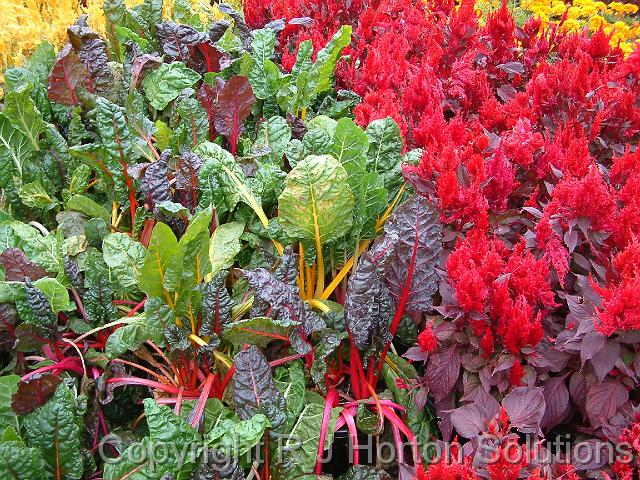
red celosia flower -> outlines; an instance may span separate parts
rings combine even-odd
[[[449,463],[444,461],[440,461],[430,465],[425,469],[421,466],[419,466],[417,474],[417,480],[479,480],[479,478],[476,474],[471,465],[471,462],[467,460],[463,463],[459,463],[455,461]]]
[[[435,351],[438,345],[438,341],[433,331],[431,324],[428,324],[424,329],[418,336],[418,344],[421,350],[426,353],[431,353]]]
[[[520,386],[522,382],[522,378],[524,377],[524,370],[520,362],[516,359],[512,367],[509,372],[509,381],[512,386]]]

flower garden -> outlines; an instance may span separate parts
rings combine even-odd
[[[7,1],[0,36],[3,72],[0,133],[0,478],[16,480],[448,480],[637,479],[640,469],[640,26],[636,3],[528,0],[518,4],[467,0],[251,0],[230,4],[193,0]]]

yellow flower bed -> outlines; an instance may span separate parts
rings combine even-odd
[[[103,0],[88,0],[86,9],[81,7],[79,0],[0,0],[2,4],[2,24],[0,28],[0,71],[4,71],[8,67],[21,65],[26,57],[30,55],[38,44],[46,40],[52,43],[57,49],[67,42],[66,29],[81,13],[88,13],[91,27],[104,34],[104,16],[102,10]],[[204,23],[222,17],[217,6],[211,6],[208,0],[188,0],[192,7],[200,16]],[[165,0],[164,7],[166,19],[171,16],[174,0]],[[143,0],[126,0],[126,4],[130,7],[140,4]],[[239,0],[227,2],[237,7],[241,4]]]
[[[601,1],[587,0],[574,0],[572,4],[566,4],[561,0],[522,0],[520,8],[542,19],[544,23],[555,22],[560,22],[566,11],[567,16],[562,26],[563,31],[578,32],[587,27],[592,32],[602,28],[606,33],[611,35],[611,45],[620,45],[621,49],[627,54],[631,53],[636,47],[640,41],[640,20],[636,16],[639,10],[638,6],[629,3],[615,2],[608,4]]]

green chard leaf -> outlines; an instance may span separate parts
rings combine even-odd
[[[210,142],[202,142],[194,151],[205,163],[199,174],[201,193],[200,204],[201,208],[213,206],[219,214],[233,210],[237,204],[241,200],[253,209],[266,229],[268,225],[268,220],[262,208],[260,201],[247,186],[246,176],[232,155],[218,145]]]
[[[202,447],[202,439],[199,433],[186,423],[184,419],[174,414],[169,407],[159,405],[152,399],[146,398],[144,402],[145,415],[150,434],[140,442],[132,444],[120,457],[117,461],[105,464],[104,480],[121,480],[125,477],[129,480],[155,480],[163,478],[167,475],[178,480],[188,480],[190,475],[196,466],[196,461]],[[140,456],[134,454],[135,449],[149,451],[148,448],[160,444],[167,446],[168,454],[161,461],[152,455],[146,455],[136,463]]]
[[[347,173],[342,165],[332,156],[325,155],[321,156],[309,156],[299,163],[287,176],[283,193],[279,196],[279,220],[286,234],[291,238],[303,240],[317,240],[321,244],[336,240],[347,233],[353,224],[354,197],[347,182]]]
[[[80,480],[83,475],[83,458],[80,446],[81,432],[79,417],[81,413],[73,393],[65,384],[61,383],[54,395],[47,403],[21,418],[21,422],[25,441],[29,446],[36,447],[42,452],[46,470],[51,477],[72,480]]]
[[[174,62],[169,64],[164,63],[157,69],[146,75],[142,82],[143,89],[152,106],[158,110],[163,110],[168,104],[179,96],[183,89],[193,86],[201,78],[200,74],[186,67],[185,63],[179,62]]]
[[[150,297],[158,297],[165,298],[169,296],[164,287],[165,279],[165,274],[170,263],[173,259],[178,249],[178,242],[173,232],[166,224],[159,222],[154,227],[144,259],[144,263],[138,274],[138,287]]]

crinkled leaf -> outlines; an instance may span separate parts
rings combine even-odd
[[[72,392],[65,384],[61,383],[53,397],[46,403],[39,407],[35,411],[24,416],[21,421],[25,440],[28,445],[39,448],[43,455],[47,472],[54,478],[64,478],[70,480],[78,480],[82,478],[83,472],[83,459],[80,440],[81,434],[78,406]]]
[[[235,372],[233,379],[233,399],[236,411],[241,419],[247,420],[259,413],[264,414],[269,420],[273,428],[277,430],[286,420],[286,403],[284,397],[276,387],[271,369],[265,357],[257,347],[252,345],[248,348],[239,352],[234,359]]]
[[[396,209],[385,225],[385,235],[397,238],[386,275],[386,280],[396,303],[396,310],[423,312],[429,310],[433,304],[432,296],[436,293],[439,283],[439,277],[436,270],[440,263],[442,228],[437,210],[423,197],[415,194],[412,198]]]
[[[221,330],[231,319],[231,312],[234,304],[225,285],[227,275],[227,271],[221,271],[202,286],[202,300],[201,304],[202,316],[202,325],[199,333],[204,336],[210,336],[213,334],[219,334]]]
[[[33,149],[37,151],[40,150],[39,136],[45,130],[45,123],[33,100],[30,95],[31,90],[31,86],[21,86],[19,89],[8,92],[4,99],[4,107],[3,112],[10,120],[14,127],[20,130],[29,140]]]
[[[19,427],[16,414],[12,407],[12,396],[17,392],[19,384],[21,380],[18,375],[8,375],[0,377],[0,430],[4,430],[5,427],[13,427],[17,429]]]
[[[69,295],[66,287],[61,284],[56,278],[42,278],[33,283],[42,292],[50,303],[53,312],[58,313],[62,311],[74,311],[76,308],[75,304],[70,302]]]
[[[285,188],[278,201],[280,223],[288,236],[294,239],[317,241],[321,245],[335,240],[347,233],[352,226],[354,201],[353,195],[347,181],[347,173],[337,160],[330,156],[309,156],[299,163],[285,178]]]
[[[349,279],[347,294],[345,302],[345,320],[349,331],[357,348],[363,351],[374,345],[374,350],[383,348],[392,338],[388,331],[393,315],[393,300],[389,290],[383,281],[384,269],[384,258],[377,259],[377,248],[372,251],[368,252],[362,256],[353,275]]]
[[[189,62],[189,46],[199,44],[206,40],[206,35],[187,25],[183,25],[173,22],[163,22],[157,26],[157,34],[161,44],[163,52],[173,61],[178,60],[184,63]]]
[[[232,210],[240,200],[249,205],[259,218],[265,228],[268,227],[268,220],[262,208],[260,201],[247,186],[246,176],[231,154],[216,144],[208,142],[202,142],[194,151],[205,163],[200,172],[200,180],[201,192],[200,207],[206,207],[213,206],[220,213]]]
[[[320,439],[319,435],[324,414],[324,406],[320,403],[309,403],[301,413],[299,418],[286,440],[280,453],[283,455],[282,472],[290,478],[300,478],[304,475],[312,473],[317,458]],[[325,443],[325,450],[330,449],[333,443],[335,425],[341,408],[333,408],[330,415]]]
[[[174,414],[169,407],[157,404],[155,400],[147,398],[144,402],[145,417],[149,428],[149,436],[144,438],[142,442],[133,444],[114,462],[105,463],[104,480],[120,480],[124,478],[131,480],[156,480],[166,475],[181,480],[186,480],[195,468],[199,449],[189,447],[193,445],[199,445],[202,440],[198,432],[186,423],[184,419]],[[145,456],[141,458],[133,453],[135,449],[146,448],[158,444],[175,445],[176,449],[168,448],[168,454],[162,459]],[[187,454],[181,459],[180,454],[183,450]]]
[[[41,452],[36,448],[23,446],[25,445],[21,443],[8,441],[0,444],[0,477],[7,480],[30,480],[47,478],[47,473],[45,473],[45,464]]]
[[[89,78],[86,83],[87,89],[92,93],[104,96],[108,96],[109,92],[113,89],[115,81],[114,76],[109,66],[109,61],[106,42],[94,31],[87,26],[85,18],[81,18],[75,24],[70,26],[67,30],[70,42],[77,54],[80,60],[89,74]]]
[[[392,170],[401,163],[402,159],[403,141],[400,130],[396,122],[392,118],[388,117],[387,118],[375,120],[368,125],[366,130],[366,134],[369,140],[369,145],[367,155],[367,168],[371,171],[380,172],[384,172]]]
[[[224,419],[219,423],[207,434],[206,441],[210,447],[223,451],[235,458],[240,458],[252,449],[261,439],[266,431],[271,425],[268,419],[265,415],[259,413],[248,419],[237,421],[229,419]]]
[[[285,366],[277,367],[274,372],[274,380],[277,387],[285,398],[287,409],[287,422],[282,426],[282,431],[288,432],[292,429],[304,407],[305,403],[306,381],[304,367],[301,361],[295,361]]]
[[[349,178],[349,184],[353,187],[358,184],[358,177],[366,171],[367,153],[369,146],[369,140],[367,134],[349,118],[342,118],[337,123],[333,137],[333,144],[331,150],[331,154],[344,166]]]
[[[122,233],[114,233],[106,236],[103,240],[103,257],[105,262],[112,270],[116,279],[120,285],[126,289],[133,287],[137,284],[138,273],[143,266],[146,252],[144,246],[140,243],[132,239],[129,235]]]
[[[184,63],[180,62],[176,62],[169,64],[163,63],[159,68],[147,74],[142,81],[142,85],[146,95],[152,106],[158,110],[163,110],[168,104],[179,96],[183,89],[193,86],[200,79],[200,75],[196,72],[186,67]]]
[[[242,270],[242,272],[255,292],[255,296],[270,307],[270,317],[288,322],[297,322],[304,338],[323,329],[325,325],[324,321],[303,302],[299,295],[296,287],[289,285],[278,279],[270,272],[264,269],[257,269],[253,271]]]
[[[58,201],[50,196],[39,181],[35,181],[21,186],[18,192],[21,199],[22,203],[28,207],[46,210],[54,208],[58,205]]]

